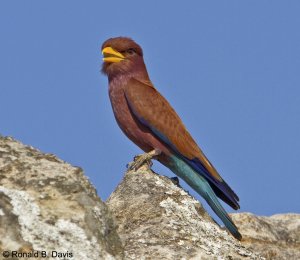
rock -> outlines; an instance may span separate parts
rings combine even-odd
[[[243,244],[250,247],[253,251],[258,252],[267,259],[277,260],[285,260],[300,259],[300,214],[280,214],[269,217],[260,216],[256,216],[250,213],[231,214],[234,221],[243,235]]]
[[[108,207],[115,217],[118,224],[118,233],[124,245],[126,259],[241,259],[262,259],[259,255],[245,247],[228,233],[217,225],[209,216],[199,202],[182,189],[174,184],[169,178],[155,174],[145,166],[136,171],[131,171],[127,172],[123,180],[109,198],[107,202]]]
[[[44,259],[41,251],[46,251],[49,256],[53,255],[55,259],[85,259],[122,259],[123,249],[118,235],[114,226],[112,218],[106,206],[98,197],[95,189],[84,175],[81,169],[70,165],[50,154],[45,154],[31,147],[22,144],[10,138],[0,137],[0,252],[9,251],[9,259],[21,259],[31,253],[38,254],[39,258],[34,259]],[[12,251],[17,251],[19,255],[12,255]]]
[[[84,175],[82,170],[67,163],[50,154],[46,154],[12,139],[0,137],[0,255],[9,254],[6,259],[24,259],[28,256],[35,259],[44,259],[43,250],[53,259],[72,259],[76,260],[89,259],[126,259],[195,259],[300,259],[300,214],[277,215],[269,217],[261,217],[248,213],[230,214],[243,236],[243,240],[239,242],[212,220],[200,203],[181,188],[177,178],[170,179],[152,172],[148,165],[144,165],[136,171],[128,171],[105,205],[97,195],[96,190]],[[11,255],[13,250],[19,255]]]

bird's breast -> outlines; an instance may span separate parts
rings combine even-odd
[[[122,85],[110,84],[109,95],[114,115],[119,126],[124,133],[129,139],[135,143],[142,149],[145,151],[150,151],[151,149],[147,141],[149,138],[150,133],[146,128],[135,119],[128,105],[124,92]]]
[[[167,153],[169,153],[167,148],[165,146],[159,139],[155,137],[149,129],[137,120],[133,114],[130,109],[125,96],[123,84],[118,84],[111,82],[109,88],[109,95],[114,115],[119,126],[126,136],[143,150],[146,152],[148,152],[156,148]]]

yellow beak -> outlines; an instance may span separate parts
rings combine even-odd
[[[102,50],[103,60],[105,62],[110,62],[114,63],[115,62],[119,62],[125,59],[125,56],[121,54],[121,53],[114,50],[114,49],[110,47],[106,47]]]

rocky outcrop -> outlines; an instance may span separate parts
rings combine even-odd
[[[243,246],[243,245],[215,223],[205,211],[200,203],[166,177],[155,174],[145,165],[137,171],[133,171],[127,172],[123,180],[109,198],[107,202],[108,207],[115,217],[118,225],[118,232],[124,244],[125,254],[126,259],[142,259],[143,256],[147,259],[261,259],[258,254],[254,253]]]
[[[231,214],[234,221],[243,235],[243,239],[242,243],[247,246],[253,251],[258,252],[267,259],[289,260],[294,259],[300,259],[300,214],[280,214],[269,217],[257,216],[250,213]]]
[[[55,259],[157,259],[294,259],[300,259],[300,248],[299,244],[300,232],[300,214],[277,215],[270,217],[260,217],[247,213],[231,214],[243,236],[243,240],[239,242],[212,220],[200,203],[179,187],[176,179],[170,179],[152,172],[148,165],[144,165],[136,171],[127,172],[122,181],[111,195],[107,202],[103,203],[96,193],[95,189],[85,176],[80,168],[74,167],[52,155],[43,153],[29,146],[24,145],[10,138],[0,137],[0,259],[22,259],[35,253],[34,259],[44,259],[44,253]]]
[[[21,259],[35,253],[35,259],[43,259],[44,253],[57,259],[122,259],[123,250],[119,237],[116,232],[111,215],[106,206],[98,197],[95,189],[84,175],[82,170],[67,163],[50,154],[45,154],[31,147],[22,144],[10,138],[0,138],[0,254],[9,259]]]

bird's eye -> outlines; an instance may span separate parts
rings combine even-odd
[[[127,53],[131,55],[135,54],[136,53],[135,49],[131,48],[125,51],[127,52]]]

